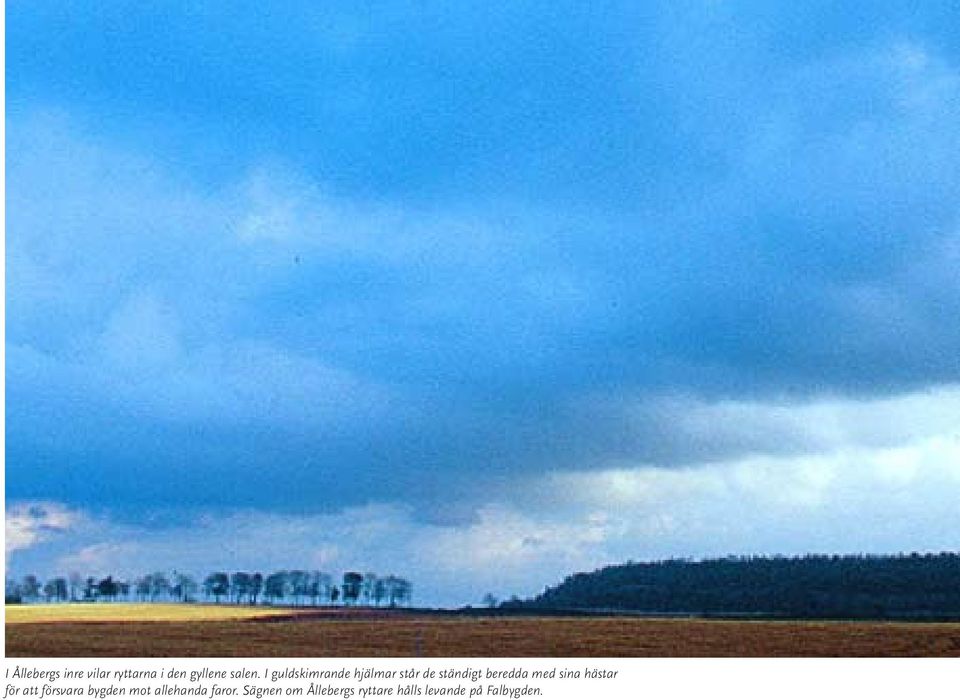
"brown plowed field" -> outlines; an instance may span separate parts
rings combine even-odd
[[[95,621],[23,622],[6,625],[6,652],[8,656],[207,656],[288,657],[363,656],[520,657],[524,656],[599,657],[842,656],[960,656],[960,623],[788,622],[648,619],[620,617],[483,617],[359,610],[334,613],[283,611],[279,616],[245,619],[202,619],[194,621]]]

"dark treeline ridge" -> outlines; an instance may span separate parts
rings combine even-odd
[[[163,572],[155,572],[127,581],[111,576],[101,578],[85,577],[75,573],[67,577],[54,577],[44,582],[34,575],[26,575],[20,580],[6,579],[5,603],[68,602],[195,602],[201,599],[217,603],[287,605],[356,604],[400,606],[410,604],[412,587],[408,580],[394,575],[379,576],[374,573],[345,572],[338,586],[332,576],[315,570],[283,570],[264,575],[258,572],[213,572],[199,582],[189,574],[175,572],[169,576]]]
[[[739,556],[702,560],[677,559],[610,566],[588,573],[576,573],[532,600],[506,602],[500,607],[512,610],[597,610],[648,613],[816,618],[925,619],[960,618],[960,554],[947,552],[936,554],[865,555]]]

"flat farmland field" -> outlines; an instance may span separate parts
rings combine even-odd
[[[296,609],[280,608],[260,608],[226,605],[141,604],[112,603],[108,604],[63,604],[9,605],[5,606],[6,624],[78,622],[203,622],[273,618],[293,613]]]
[[[483,616],[425,612],[358,609],[282,609],[195,605],[62,605],[58,606],[11,606],[6,609],[6,652],[8,656],[62,657],[66,656],[333,657],[421,656],[434,657],[624,657],[909,656],[960,656],[960,623],[813,622],[799,621],[740,621],[623,617]]]

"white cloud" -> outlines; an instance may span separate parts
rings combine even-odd
[[[9,503],[5,512],[5,550],[8,567],[10,557],[14,552],[31,548],[56,536],[64,536],[83,522],[83,518],[80,513],[59,503],[43,501]]]
[[[753,456],[677,469],[658,469],[647,466],[623,467],[597,472],[574,472],[553,476],[543,501],[576,511],[586,509],[602,513],[613,526],[620,525],[618,538],[605,542],[611,553],[622,552],[621,557],[695,556],[761,552],[774,553],[871,551],[882,552],[955,548],[955,533],[960,527],[960,512],[954,507],[960,497],[960,441],[956,436],[936,435],[893,447],[841,447],[821,453],[786,456]]]
[[[673,443],[686,444],[718,453],[765,454],[800,453],[819,454],[844,448],[863,447],[895,447],[938,436],[960,436],[960,385],[943,385],[927,390],[881,398],[824,397],[802,400],[784,398],[780,400],[729,400],[707,401],[690,397],[666,397],[628,401],[612,408],[621,414],[626,428],[639,431],[649,424],[658,424]]]

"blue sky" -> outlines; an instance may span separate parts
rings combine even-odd
[[[750,552],[891,551],[955,547],[960,489],[960,220],[960,28],[952,4],[704,2],[683,3],[486,3],[474,8],[437,3],[356,4],[90,3],[11,2],[7,9],[7,559],[10,572],[84,570],[133,574],[157,568],[373,567],[408,574],[424,602],[477,602],[484,593],[528,595],[571,571],[632,558]]]

